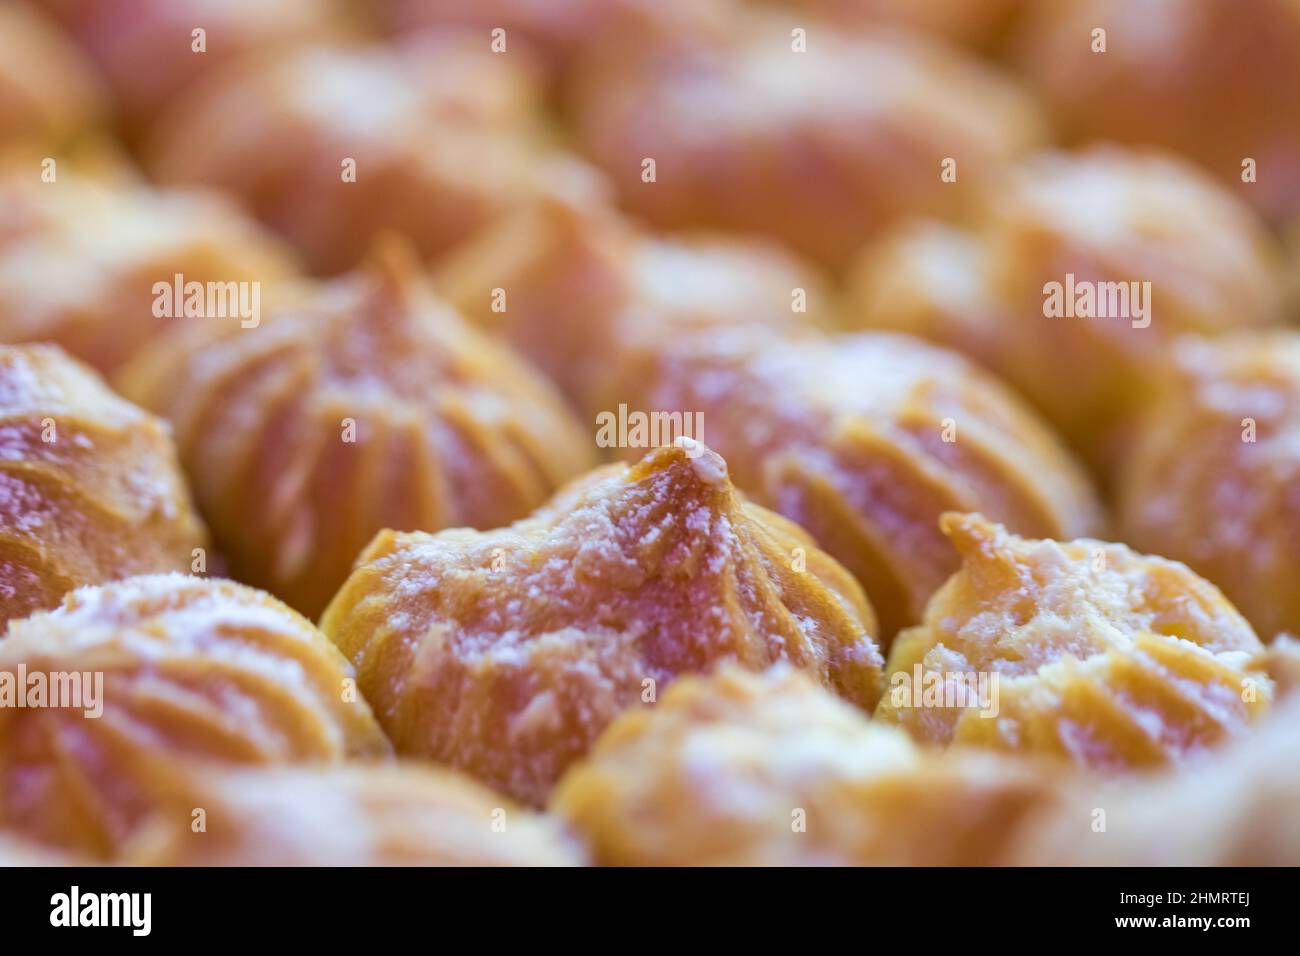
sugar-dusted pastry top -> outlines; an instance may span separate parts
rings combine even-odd
[[[1170,373],[1137,429],[1117,481],[1119,527],[1125,539],[1140,548],[1185,562],[1223,589],[1266,641],[1282,630],[1300,631],[1300,442],[1300,336],[1292,332],[1258,333],[1181,340],[1170,357]]]
[[[1108,478],[1121,458],[1127,432],[1150,400],[1152,382],[1177,336],[1187,333],[1213,334],[1273,324],[1282,318],[1282,275],[1277,244],[1250,208],[1198,167],[1170,153],[1105,145],[1080,150],[1039,152],[1007,170],[985,193],[979,212],[963,228],[916,220],[900,226],[863,251],[855,267],[844,318],[849,326],[909,332],[966,353],[997,373],[1028,398],[1099,473]]]
[[[708,233],[656,235],[647,233],[611,209],[569,197],[547,196],[496,222],[439,263],[434,282],[439,292],[484,326],[498,331],[562,387],[575,404],[587,413],[618,377],[619,356],[630,348],[650,349],[688,334],[720,328],[759,328],[793,332],[832,324],[833,303],[827,277],[778,243],[754,237]]]
[[[181,283],[259,284],[285,278],[294,270],[293,258],[287,248],[224,198],[200,190],[161,190],[132,180],[115,170],[109,174],[60,158],[52,182],[42,181],[42,169],[37,160],[0,162],[0,304],[0,342],[54,342],[105,373],[113,371],[143,345],[159,337],[184,310],[159,296],[158,284],[174,290],[179,274]]]
[[[656,705],[627,712],[598,740],[589,757],[572,768],[557,787],[551,806],[587,844],[596,862],[611,865],[978,865],[992,860],[1032,811],[1057,804],[1058,768],[973,752],[930,755],[894,727],[872,722],[792,669],[777,666],[761,676],[728,668],[708,678],[687,677],[674,684]]]
[[[680,444],[656,449],[635,466],[609,466],[580,479],[531,517],[508,527],[482,533],[456,529],[435,534],[383,532],[360,557],[356,570],[325,613],[321,626],[357,667],[360,685],[399,753],[419,754],[460,767],[526,802],[541,804],[556,779],[620,711],[652,702],[677,675],[707,670],[725,659],[755,670],[786,659],[865,709],[877,701],[881,662],[872,610],[852,577],[789,522],[747,501],[733,488],[724,463],[712,450]]]
[[[884,637],[919,619],[928,596],[957,568],[957,558],[936,525],[944,510],[979,510],[1029,534],[1068,538],[1096,530],[1100,510],[1085,475],[1047,428],[1007,387],[960,356],[907,336],[884,334],[784,337],[749,329],[715,332],[629,353],[601,406],[703,414],[703,438],[726,458],[737,486],[762,504],[797,522],[861,581],[880,617]]]
[[[235,577],[267,588],[303,612],[315,617],[343,581],[358,553],[381,528],[437,530],[446,527],[493,527],[521,517],[540,504],[564,481],[595,463],[594,447],[550,384],[518,358],[473,329],[428,290],[415,263],[397,246],[384,247],[361,269],[339,279],[281,289],[269,298],[256,328],[232,321],[199,320],[148,350],[118,376],[123,392],[170,418],[196,498]]]
[[[0,632],[5,621],[57,605],[67,590],[143,573],[190,570],[197,559],[206,565],[208,536],[194,509],[165,423],[112,393],[95,373],[51,345],[0,346]]]
[[[901,214],[953,214],[974,198],[976,186],[1003,163],[1041,141],[1042,125],[1033,102],[1012,81],[953,50],[911,33],[857,31],[803,16],[749,9],[696,28],[596,50],[573,85],[572,110],[582,148],[613,181],[625,206],[655,225],[674,228],[702,227],[768,234],[832,265],[844,265],[863,242]]]
[[[947,514],[940,524],[961,557],[962,567],[930,600],[923,623],[897,635],[889,656],[888,683],[875,719],[902,725],[921,742],[974,744],[1010,751],[1033,751],[1059,755],[1089,767],[1110,770],[1151,766],[1190,757],[1246,733],[1271,704],[1272,679],[1251,660],[1262,648],[1252,628],[1215,587],[1177,562],[1136,554],[1125,546],[1090,540],[1064,542],[1019,538],[979,515]],[[969,675],[986,676],[991,693],[969,698]]]
[[[71,592],[59,609],[12,621],[0,646],[0,694],[12,695],[13,706],[0,707],[0,828],[17,830],[34,839],[110,860],[153,808],[175,762],[185,757],[234,764],[321,762],[387,754],[391,749],[354,684],[352,669],[327,639],[306,620],[267,594],[234,583],[172,574],[139,577]]]
[[[333,274],[357,265],[380,233],[400,231],[424,257],[442,253],[517,203],[553,190],[571,189],[596,201],[599,185],[589,168],[555,149],[539,118],[537,82],[526,55],[493,55],[486,34],[439,33],[396,48],[373,45],[302,45],[254,60],[211,78],[178,100],[152,135],[146,151],[149,170],[163,183],[200,183],[221,188],[239,199],[298,248],[312,271]]]
[[[152,866],[572,866],[584,862],[577,844],[550,818],[521,807],[463,775],[443,768],[357,762],[342,766],[235,769],[182,765],[169,777],[166,796],[124,852],[123,863]]]

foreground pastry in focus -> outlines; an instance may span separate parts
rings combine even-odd
[[[0,346],[0,633],[6,620],[57,605],[65,593],[77,587],[144,573],[191,570],[196,559],[206,560],[207,537],[184,484],[172,439],[164,423],[113,394],[95,373],[52,346]]]
[[[1018,833],[1002,863],[1038,866],[1295,866],[1300,860],[1300,738],[1300,701],[1292,700],[1262,720],[1258,730],[1194,765],[1152,779],[1075,787],[1062,805],[1046,809]]]
[[[1186,339],[1178,344],[1162,395],[1142,421],[1119,479],[1120,521],[1124,538],[1137,547],[1184,561],[1222,588],[1266,640],[1282,630],[1300,631],[1300,447],[1300,335],[1290,333],[1244,334],[1216,339]]]
[[[61,33],[58,27],[25,2],[10,2],[0,5],[0,144],[27,142],[55,148],[65,145],[85,128],[98,122],[104,109],[102,89],[93,71],[82,59],[80,52]]]
[[[1040,141],[1039,119],[1032,102],[1008,79],[922,37],[892,33],[858,33],[818,22],[793,23],[789,15],[750,13],[713,26],[597,51],[577,82],[573,106],[579,138],[597,165],[609,175],[626,207],[656,226],[729,229],[770,234],[831,265],[844,265],[864,241],[902,214],[954,214],[975,196],[975,187],[1003,163]]]
[[[249,288],[290,275],[295,267],[289,250],[224,199],[210,193],[190,190],[161,190],[122,179],[118,170],[86,172],[59,161],[54,182],[42,182],[39,164],[6,164],[0,172],[0,342],[52,341],[102,371],[111,372],[144,343],[157,338],[183,310],[182,305],[159,297],[160,288],[174,289],[176,281]],[[184,319],[190,322],[223,321],[214,317]]]
[[[1062,135],[1073,141],[1100,139],[1163,146],[1186,154],[1273,220],[1300,213],[1300,118],[1293,106],[1300,94],[1300,7],[1291,0],[1195,0],[1036,0],[1020,46],[1020,62]],[[1106,29],[1106,52],[1094,52],[1094,29]]]
[[[1148,767],[1190,757],[1246,733],[1271,703],[1274,684],[1252,659],[1262,648],[1257,636],[1217,588],[1177,562],[1136,554],[1124,546],[1089,540],[1066,542],[1026,540],[977,515],[947,514],[941,523],[964,565],[930,600],[923,623],[896,636],[889,658],[887,686],[875,719],[904,726],[919,742],[959,743],[1056,755],[1101,770]]]
[[[123,853],[123,863],[152,866],[570,866],[583,862],[577,847],[550,818],[522,808],[459,773],[433,767],[359,764],[325,768],[217,769],[186,766],[170,776],[172,790]],[[195,810],[202,810],[202,827],[196,827]]]
[[[871,608],[850,575],[791,523],[744,500],[732,486],[724,463],[712,450],[683,442],[657,449],[635,466],[612,465],[578,480],[534,515],[509,527],[481,533],[458,529],[434,535],[382,533],[362,555],[356,570],[322,617],[322,628],[357,666],[360,686],[399,753],[423,755],[461,768],[527,803],[541,804],[555,781],[620,711],[652,702],[665,685],[682,673],[704,671],[726,659],[755,670],[786,659],[865,709],[878,699],[881,663]]]
[[[981,361],[1028,397],[1100,473],[1109,473],[1121,455],[1129,426],[1148,400],[1160,366],[1174,339],[1181,333],[1214,334],[1276,322],[1281,318],[1282,290],[1279,249],[1251,210],[1190,164],[1168,155],[1098,146],[1079,153],[1050,152],[1036,155],[1009,172],[1000,186],[989,190],[984,211],[969,231],[920,222],[905,226],[865,252],[856,268],[847,320],[857,326],[909,332],[957,349]]]
[[[34,0],[54,16],[84,48],[106,78],[127,131],[134,134],[164,107],[166,102],[201,76],[237,61],[241,55],[342,32],[341,12],[347,0],[84,0]],[[194,35],[197,28],[204,31],[201,38]]]
[[[185,757],[246,764],[331,761],[389,753],[388,744],[354,685],[350,666],[312,624],[264,593],[228,582],[173,575],[153,575],[77,590],[56,610],[12,621],[0,646],[0,692],[14,697],[12,706],[0,707],[0,828],[13,828],[34,839],[110,860],[150,811],[175,762]]]
[[[647,348],[683,335],[714,328],[758,327],[793,332],[833,322],[827,278],[774,242],[713,234],[649,236],[607,208],[549,197],[501,220],[456,250],[438,266],[434,282],[440,293],[483,325],[502,334],[564,389],[577,408],[593,413],[592,400],[606,391],[617,374],[617,356],[630,348]]]
[[[656,705],[624,714],[600,737],[591,753],[559,782],[551,806],[587,843],[596,862],[609,865],[978,865],[991,861],[1033,811],[1057,805],[1056,770],[979,753],[937,756],[925,753],[894,727],[875,724],[792,669],[777,667],[760,676],[728,668],[709,678],[686,677],[674,685]]]
[[[553,190],[597,198],[602,188],[588,168],[552,148],[537,123],[538,84],[524,57],[492,55],[486,36],[453,34],[428,37],[405,48],[342,46],[300,47],[245,63],[206,82],[180,100],[156,129],[147,152],[152,172],[164,183],[200,183],[221,188],[239,198],[301,251],[313,272],[336,273],[357,264],[380,232],[399,231],[427,258],[448,250],[516,203]]]
[[[884,637],[919,619],[927,599],[957,567],[958,559],[936,525],[944,510],[980,510],[1028,534],[1067,538],[1094,531],[1100,511],[1084,474],[1044,424],[999,382],[957,355],[905,336],[881,334],[787,338],[747,331],[687,338],[640,353],[630,353],[602,407],[613,410],[622,401],[632,409],[703,414],[704,438],[726,458],[738,488],[807,529],[819,544],[857,576],[879,614]]]
[[[195,495],[234,577],[268,589],[308,616],[317,616],[346,577],[358,553],[381,528],[437,530],[446,527],[494,527],[526,515],[569,478],[595,464],[594,447],[548,382],[515,356],[483,337],[428,291],[413,260],[400,245],[381,247],[365,268],[339,279],[280,289],[254,329],[231,323],[196,323],[142,353],[118,378],[124,393],[170,418]]]

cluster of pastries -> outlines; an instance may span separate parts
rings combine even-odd
[[[1300,333],[1294,331],[1300,227],[1300,7],[1288,0],[726,0],[17,0],[0,7],[0,865],[1191,865],[1300,864]],[[1119,314],[1076,308],[1075,288],[1095,289]]]

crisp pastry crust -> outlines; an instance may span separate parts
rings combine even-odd
[[[618,356],[630,348],[653,348],[655,344],[706,329],[754,327],[790,331],[831,325],[833,310],[828,280],[821,272],[769,240],[709,234],[650,236],[605,207],[577,203],[565,197],[547,197],[494,224],[439,263],[434,285],[467,315],[504,336],[562,387],[575,405],[590,414],[600,410],[592,405],[617,377]]]
[[[167,427],[163,422],[112,393],[94,372],[50,346],[0,346],[0,632],[5,621],[57,605],[65,593],[77,587],[145,573],[190,570],[199,558],[206,560],[207,534],[193,508]]]
[[[1081,470],[1037,417],[1000,383],[959,356],[906,336],[882,334],[789,338],[745,330],[686,339],[629,357],[603,406],[703,413],[704,438],[728,460],[736,485],[760,503],[799,523],[830,553],[858,577],[877,610],[886,640],[899,628],[919,620],[927,599],[957,567],[958,559],[936,525],[944,510],[980,510],[1028,534],[1068,538],[1096,530],[1100,510]]]
[[[358,263],[379,233],[394,229],[410,239],[424,257],[445,252],[515,204],[553,190],[600,197],[599,181],[587,167],[553,148],[538,124],[538,84],[525,56],[494,56],[482,34],[440,33],[399,48],[348,45],[302,46],[242,63],[180,98],[157,128],[146,151],[152,172],[165,183],[200,183],[224,188],[296,245],[313,271],[335,274]]]
[[[1174,351],[1165,388],[1137,431],[1118,481],[1120,525],[1125,538],[1138,547],[1185,562],[1221,587],[1266,640],[1282,630],[1300,630],[1300,455],[1300,336],[1290,332],[1183,340]]]
[[[1251,0],[1247,8],[1238,0],[1055,0],[1027,6],[1031,14],[1020,42],[1019,64],[1047,105],[1060,134],[1073,141],[1106,140],[1164,146],[1187,155],[1268,216],[1277,220],[1300,212],[1300,117],[1293,107],[1300,92],[1300,6],[1292,0]],[[1093,29],[1107,29],[1106,53],[1093,53]],[[1254,182],[1243,181],[1243,161],[1251,157],[1258,163]]]
[[[963,560],[962,568],[930,600],[923,623],[896,636],[888,662],[889,681],[875,719],[904,726],[919,742],[974,744],[1007,751],[1033,751],[1063,756],[1081,765],[1108,770],[1153,766],[1188,757],[1244,734],[1272,702],[1273,683],[1251,660],[1262,648],[1252,629],[1215,587],[1179,563],[1134,553],[1125,546],[1089,540],[1063,542],[1022,539],[978,515],[947,514],[940,524]],[[998,675],[990,699],[970,700],[956,695],[956,682],[971,675]],[[923,694],[918,700],[917,689],[943,686],[945,696]]]
[[[594,447],[548,382],[517,358],[470,327],[429,292],[414,261],[401,246],[384,246],[363,269],[338,279],[282,289],[254,329],[232,322],[201,322],[147,350],[118,377],[123,392],[170,418],[198,502],[235,577],[266,588],[311,617],[319,613],[346,577],[358,552],[382,528],[437,530],[446,527],[495,527],[525,515],[569,478],[595,464]]]
[[[389,753],[388,743],[352,682],[353,671],[328,640],[306,620],[266,594],[234,583],[174,575],[145,576],[71,592],[59,609],[11,622],[0,648],[0,680],[16,694],[28,693],[28,705],[0,707],[0,827],[17,829],[35,840],[110,859],[150,811],[176,760],[190,757],[229,763],[323,762]],[[53,687],[59,675],[81,675],[81,700],[54,707]],[[43,675],[49,689],[43,707],[31,700],[33,675]],[[98,718],[84,716],[99,706]],[[90,684],[99,673],[103,684]]]
[[[609,175],[627,207],[657,226],[719,228],[766,233],[832,265],[844,265],[865,240],[902,214],[954,214],[975,197],[975,187],[1000,165],[1040,141],[1040,121],[1033,103],[1009,80],[920,35],[858,32],[811,21],[793,24],[789,15],[752,12],[718,24],[631,46],[615,46],[595,53],[576,82],[573,109],[578,135],[588,155]],[[944,161],[958,159],[957,178],[944,181]],[[796,51],[795,27],[806,31],[806,52]],[[647,181],[646,159],[654,159],[654,181]]]
[[[202,75],[213,72],[247,54],[343,32],[342,12],[348,0],[145,0],[35,0],[66,27],[93,60],[110,87],[121,120],[129,133],[138,132],[170,99]],[[195,28],[206,30],[202,52],[196,52]]]
[[[881,660],[871,608],[850,575],[791,523],[744,500],[733,488],[722,460],[709,449],[678,444],[657,449],[635,466],[612,465],[580,479],[526,521],[485,533],[454,529],[437,535],[382,533],[362,555],[354,573],[322,618],[322,627],[357,667],[361,687],[400,754],[418,754],[458,766],[528,803],[541,804],[559,776],[621,710],[645,704],[681,673],[704,671],[727,659],[754,670],[787,659],[865,709],[878,699]]]
[[[627,712],[602,735],[589,756],[561,779],[551,806],[587,843],[596,862],[611,865],[982,865],[1008,841],[1031,812],[1057,804],[1057,769],[978,753],[931,755],[918,748],[895,728],[871,722],[797,672],[779,666],[760,676],[727,668],[708,678],[687,677],[674,684],[656,705]]]
[[[1204,760],[1153,779],[1124,780],[1108,787],[1076,786],[1062,805],[1044,810],[1012,839],[999,862],[1011,865],[1220,867],[1225,866],[1294,866],[1300,855],[1300,718],[1300,700],[1293,698],[1264,719],[1257,730]]]
[[[1189,163],[1163,154],[1096,146],[1080,153],[1049,152],[1034,156],[1008,172],[999,188],[989,190],[984,211],[967,230],[924,222],[908,223],[863,252],[855,268],[845,321],[857,326],[909,332],[957,349],[985,364],[1028,397],[1101,474],[1109,474],[1121,455],[1130,425],[1148,401],[1161,364],[1177,335],[1191,332],[1213,334],[1275,322],[1281,318],[1282,289],[1279,250],[1251,210]],[[1123,283],[1129,314],[1092,318],[1073,314],[1078,292],[1064,315],[1048,315],[1049,283],[1060,284],[1063,308],[1069,289],[1102,282]],[[1138,283],[1139,302],[1128,283]]]
[[[0,342],[52,341],[103,372],[110,372],[169,325],[172,319],[158,316],[156,283],[172,286],[180,274],[184,282],[261,283],[288,277],[295,265],[289,250],[221,196],[193,190],[159,190],[98,171],[85,174],[61,162],[55,182],[42,182],[38,163],[5,165],[0,171],[0,309]]]
[[[57,26],[26,3],[12,2],[0,5],[0,143],[7,145],[24,141],[55,148],[67,143],[84,130],[100,121],[104,109],[103,94],[97,77],[83,60],[80,52],[62,35]]]
[[[584,861],[577,845],[553,819],[520,807],[462,774],[440,768],[355,763],[326,768],[215,769],[185,765],[172,779],[161,806],[123,852],[122,862],[150,866],[573,866]],[[195,812],[201,810],[201,827]]]

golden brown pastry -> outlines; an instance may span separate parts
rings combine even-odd
[[[1222,588],[1266,640],[1284,629],[1300,630],[1300,420],[1300,335],[1288,332],[1183,340],[1175,351],[1172,371],[1158,400],[1143,418],[1118,482],[1121,533],[1134,546],[1184,561]]]
[[[309,38],[327,36],[344,30],[339,16],[347,0],[99,0],[37,0],[84,48],[107,80],[127,131],[136,132],[175,95],[197,79],[253,51],[274,49]]]
[[[550,818],[522,808],[463,775],[448,770],[413,766],[353,764],[331,768],[207,769],[187,767],[172,776],[172,786],[160,810],[141,828],[122,856],[131,865],[166,866],[571,866],[583,862],[577,846]]]
[[[726,458],[737,486],[762,504],[797,522],[859,579],[875,606],[886,640],[899,628],[919,620],[927,599],[959,564],[936,524],[944,510],[981,510],[1028,534],[1067,538],[1096,530],[1100,512],[1084,475],[1046,427],[1004,386],[957,355],[905,336],[882,334],[787,338],[746,331],[685,339],[630,357],[602,407],[697,413],[703,415],[703,438]]]
[[[118,378],[125,393],[170,419],[198,503],[235,578],[266,588],[308,616],[316,617],[346,577],[358,553],[381,528],[437,530],[446,527],[495,527],[527,514],[569,478],[595,464],[594,447],[548,382],[520,360],[483,337],[429,292],[414,262],[397,246],[379,249],[365,269],[341,278],[279,290],[254,329],[235,323],[197,323],[144,352]]]
[[[0,5],[0,143],[6,145],[21,141],[57,148],[100,121],[104,106],[100,81],[75,47],[56,25],[28,4],[14,1]]]
[[[1041,140],[1035,106],[1010,80],[918,35],[858,32],[785,14],[752,13],[646,42],[602,48],[583,69],[573,98],[578,136],[588,154],[613,181],[625,206],[657,226],[718,228],[766,233],[832,265],[843,265],[869,237],[903,214],[952,214],[961,210],[993,170]]]
[[[377,4],[382,22],[399,33],[413,33],[437,28],[462,27],[507,55],[526,54],[537,58],[550,74],[564,74],[583,51],[627,35],[643,39],[648,31],[663,32],[686,30],[708,18],[735,14],[736,0],[515,0],[476,0],[472,4],[459,0],[382,0]]]
[[[65,593],[77,587],[145,573],[189,570],[207,565],[207,536],[182,479],[174,445],[164,423],[111,392],[97,375],[53,346],[0,346],[0,634],[6,621],[57,605]]]
[[[439,263],[434,282],[440,293],[483,325],[499,332],[563,387],[576,406],[590,413],[593,398],[604,392],[617,368],[616,357],[629,348],[643,348],[703,329],[753,326],[792,331],[831,324],[832,305],[827,280],[820,272],[771,241],[715,234],[660,236],[646,234],[609,209],[550,196],[497,222]]]
[[[859,327],[906,331],[963,351],[988,366],[1025,394],[1099,471],[1108,475],[1120,455],[1128,428],[1149,399],[1151,382],[1177,334],[1190,332],[1217,333],[1278,321],[1282,291],[1277,247],[1251,211],[1190,164],[1168,155],[1098,146],[1079,153],[1047,152],[1023,162],[988,194],[984,213],[968,231],[929,223],[909,223],[864,252],[856,268],[847,321]]]
[[[1296,866],[1300,861],[1300,703],[1294,699],[1262,720],[1258,730],[1192,766],[1151,779],[1126,780],[1107,786],[1073,787],[1064,805],[1046,808],[1011,840],[1002,862],[1011,865],[1113,866]]]
[[[0,827],[16,829],[29,838],[109,859],[150,811],[173,766],[183,757],[242,764],[331,761],[388,753],[388,743],[355,688],[352,668],[310,623],[266,594],[233,583],[174,575],[145,576],[71,592],[59,609],[12,621],[0,646],[0,741]]]
[[[1072,140],[1102,139],[1163,146],[1184,153],[1265,214],[1277,219],[1300,212],[1300,116],[1293,106],[1300,95],[1300,6],[1292,0],[1195,0],[1036,0],[1021,40],[1020,63],[1047,105],[1059,132]],[[1105,28],[1105,53],[1094,52],[1096,28]],[[1252,182],[1243,182],[1244,161],[1253,159]]]
[[[978,515],[947,514],[940,524],[963,560],[962,568],[930,600],[923,623],[897,635],[888,658],[888,682],[875,719],[904,726],[919,742],[976,744],[1001,750],[1049,753],[1102,771],[1152,766],[1190,757],[1242,734],[1271,705],[1273,681],[1250,659],[1262,649],[1252,629],[1215,587],[1176,562],[1136,554],[1123,545],[1087,540],[1064,542],[1022,539]]]
[[[625,713],[600,737],[588,758],[575,766],[558,785],[551,805],[587,843],[596,862],[612,865],[976,865],[989,862],[1034,810],[1055,805],[1057,770],[974,752],[934,756],[919,749],[894,727],[873,723],[793,670],[777,666],[761,676],[727,668],[708,678],[687,677],[674,684],[657,704]]]
[[[492,55],[486,38],[455,33],[433,36],[399,49],[377,46],[305,46],[262,57],[216,76],[180,99],[157,128],[147,151],[152,170],[163,183],[204,183],[230,192],[300,249],[312,271],[334,274],[358,263],[380,232],[397,231],[408,237],[425,257],[443,252],[516,203],[546,192],[570,190],[595,200],[601,189],[590,169],[551,148],[536,126],[537,83],[525,57]]]
[[[862,707],[871,708],[878,697],[881,661],[871,609],[852,577],[786,520],[745,501],[732,487],[724,462],[705,446],[680,443],[655,450],[636,466],[613,465],[580,479],[531,517],[508,527],[481,533],[458,529],[434,535],[383,533],[372,543],[322,619],[322,628],[358,667],[360,685],[399,753],[422,755],[459,767],[527,803],[540,804],[561,774],[620,711],[651,702],[672,678],[730,660],[752,669],[787,659]]]
[[[0,169],[0,206],[6,212],[0,226],[0,342],[50,341],[103,371],[111,371],[144,343],[155,339],[184,310],[160,299],[161,286],[174,289],[179,274],[183,283],[237,283],[251,300],[253,287],[291,274],[294,261],[286,248],[222,198],[202,191],[164,191],[118,178],[117,171],[82,173],[73,165],[58,163],[54,182],[42,182],[40,166],[14,163]],[[207,317],[183,319],[187,323],[228,321]]]
[[[782,6],[789,7],[792,25],[800,22],[799,13],[804,12],[835,22],[856,26],[891,25],[933,33],[951,40],[979,48],[990,46],[999,40],[1027,0],[779,0]]]

